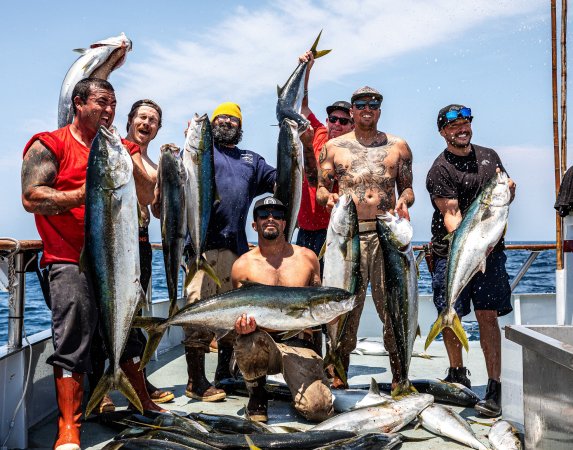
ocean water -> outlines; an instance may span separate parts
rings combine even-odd
[[[555,276],[556,258],[555,251],[543,251],[539,255],[527,273],[516,288],[514,293],[555,293]],[[26,282],[25,325],[25,332],[29,336],[50,327],[50,312],[46,305],[35,273],[26,273]],[[162,255],[160,251],[153,252],[152,293],[153,299],[167,298],[167,289]],[[507,251],[507,263],[506,267],[511,281],[528,257],[530,252],[526,251]],[[7,292],[0,292],[0,345],[6,344],[7,340],[8,296]],[[431,278],[424,260],[420,266],[419,290],[423,294],[431,294]]]

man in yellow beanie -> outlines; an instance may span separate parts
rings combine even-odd
[[[237,146],[242,137],[242,114],[240,106],[231,102],[225,102],[216,107],[211,117],[214,149],[215,180],[220,202],[215,206],[210,219],[207,234],[205,257],[209,264],[213,267],[221,281],[221,287],[217,286],[210,277],[202,271],[197,272],[186,291],[188,302],[232,290],[231,269],[236,258],[249,251],[245,229],[249,208],[253,199],[261,194],[273,192],[276,178],[276,170],[267,164],[261,156],[253,151],[241,149]],[[185,337],[184,341],[188,372],[187,396],[201,401],[217,401],[225,398],[225,392],[211,385],[205,375],[205,353],[209,351],[209,344],[215,336],[213,332],[190,327],[184,327]],[[219,342],[217,369],[215,375],[215,383],[231,377],[229,366],[232,355],[232,336]]]

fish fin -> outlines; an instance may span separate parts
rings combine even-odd
[[[300,330],[294,330],[286,331],[282,333],[278,334],[281,336],[281,340],[287,340],[297,335],[303,331],[302,329]]]
[[[200,269],[206,272],[210,277],[217,285],[219,287],[221,287],[221,282],[215,271],[211,265],[206,261],[204,257],[201,257],[198,267]]]
[[[441,239],[449,241],[453,239],[454,233],[455,232],[450,232],[452,233],[449,233]]]
[[[495,422],[489,423],[477,421],[473,419],[469,418],[464,419],[469,423],[474,424],[476,424],[488,427],[492,427]]]
[[[486,220],[492,216],[493,215],[490,208],[486,208],[483,213],[480,219],[482,221]]]
[[[435,357],[427,353],[423,352],[420,352],[416,355],[420,358],[431,360]]]
[[[369,389],[369,393],[375,395],[380,396],[380,390],[378,385],[375,379],[372,376],[371,381],[370,387]]]
[[[452,329],[455,334],[467,352],[469,351],[469,346],[468,339],[459,317],[456,313],[454,316]]]
[[[285,314],[293,318],[297,319],[301,317],[307,309],[308,308],[294,308],[289,311]]]
[[[404,380],[406,381],[401,382],[391,391],[391,395],[393,399],[397,400],[405,397],[409,395],[418,393],[417,389],[414,387],[408,379]]]
[[[251,438],[250,439],[249,435],[245,434],[244,436],[246,441],[248,445],[250,450],[261,450],[261,448],[255,445]]]
[[[318,35],[313,44],[310,50],[314,56],[315,59],[319,58],[329,53],[332,50],[317,50],[318,43],[320,39],[322,33],[322,29]]]
[[[486,267],[486,259],[485,259],[479,264],[478,269],[480,272],[485,273]]]
[[[327,246],[326,239],[322,246],[320,251],[318,257],[319,260],[323,258],[325,254]]]
[[[168,320],[160,318],[136,316],[132,323],[132,327],[140,328],[144,328],[148,334],[148,340],[143,354],[141,358],[140,366],[142,370],[147,364],[156,350],[162,338],[164,333],[167,328],[165,324]]]
[[[417,325],[416,336],[421,338],[422,337],[421,332],[420,326],[419,324]]]
[[[283,88],[278,85],[277,86],[277,95],[279,98],[282,92]]]
[[[112,388],[114,379],[111,365],[100,379],[94,390],[91,395],[90,399],[86,407],[85,413],[84,417],[88,417],[94,408],[96,408],[103,398]]]
[[[427,349],[431,343],[443,329],[444,327],[443,322],[443,318],[444,320],[443,314],[440,314],[437,319],[432,326],[428,334],[427,338],[425,342],[424,350],[428,350]]]
[[[121,368],[117,368],[117,388],[130,402],[133,405],[143,414],[143,408],[140,400],[136,392],[128,378]]]
[[[363,356],[364,355],[364,351],[363,353],[360,349],[356,349],[352,352],[354,352],[359,355]]]
[[[77,49],[73,49],[72,51],[78,53],[82,55],[88,52],[89,49],[81,48],[75,48]]]

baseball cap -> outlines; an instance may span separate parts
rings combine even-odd
[[[268,196],[258,200],[255,204],[253,210],[253,220],[256,220],[257,215],[256,213],[258,209],[265,208],[273,208],[285,211],[285,213],[287,209],[281,201],[272,196]]]
[[[336,101],[331,105],[326,108],[326,111],[328,115],[332,113],[333,111],[340,110],[345,112],[349,114],[350,112],[351,104],[345,101]]]
[[[368,86],[364,86],[364,87],[357,89],[352,95],[351,99],[351,103],[352,103],[359,98],[364,97],[369,97],[374,98],[380,100],[381,103],[383,99],[383,98],[382,94],[378,91],[375,89]]]
[[[471,122],[473,118],[471,114],[471,109],[463,105],[457,104],[451,104],[442,108],[439,112],[437,118],[437,126],[439,131],[445,126],[449,123],[459,118],[463,118],[467,119]]]

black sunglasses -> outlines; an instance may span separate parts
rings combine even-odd
[[[346,118],[335,116],[329,116],[328,118],[329,122],[334,124],[338,121],[343,126],[348,124],[351,120],[350,118]]]
[[[280,220],[284,220],[285,216],[285,211],[276,209],[261,209],[257,211],[257,217],[264,220],[265,219],[272,215],[274,219]]]
[[[381,102],[379,101],[374,100],[368,101],[359,101],[354,101],[353,105],[356,109],[360,110],[364,110],[367,105],[370,110],[377,110],[381,107]]]

